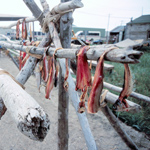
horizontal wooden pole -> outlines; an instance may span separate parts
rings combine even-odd
[[[141,106],[140,105],[126,99],[129,106],[129,113],[130,111],[135,112],[139,112],[141,110]],[[119,96],[116,95],[110,92],[109,91],[106,95],[105,100],[110,103],[113,104],[115,103]]]
[[[135,98],[143,101],[146,102],[150,103],[150,97],[144,95],[134,92],[133,91],[130,95],[130,97],[134,97]],[[121,92],[122,90],[122,88],[116,86],[108,83],[104,82],[104,87],[117,92]]]
[[[0,34],[0,36],[6,39],[8,43],[18,44],[21,45],[22,43],[22,41],[13,41],[11,40],[6,36],[2,34]]]
[[[139,60],[140,58],[143,54],[143,52],[132,50],[134,49],[119,49],[119,48],[111,51],[106,54],[105,60],[114,61],[112,62],[126,63],[130,63],[134,64],[135,63],[139,63]],[[0,44],[3,48],[7,48],[14,49],[26,52],[26,48],[28,47],[31,48],[30,53],[34,54],[38,54],[43,55],[45,48],[42,48],[30,46],[24,46],[8,43],[1,41],[0,40]],[[77,49],[71,49],[67,48],[69,49],[61,49],[57,51],[56,56],[56,57],[61,58],[65,58],[76,59],[76,55]],[[108,49],[109,48],[96,49],[92,49],[92,48],[87,51],[87,58],[90,60],[96,60],[102,55],[104,51]],[[47,53],[49,56],[53,56],[53,54],[56,48],[54,48],[50,47],[47,52]]]
[[[8,29],[13,27],[16,26],[18,21],[14,21],[13,23],[7,26],[0,26],[0,28]],[[29,18],[25,18],[26,22],[26,23],[31,22],[37,21],[38,20],[34,17],[27,17]],[[23,21],[23,19],[19,19],[20,21],[21,24]]]
[[[8,75],[6,74],[1,74],[0,77],[0,94],[3,101],[11,115],[14,121],[16,122],[17,126],[17,127],[20,131],[22,133],[32,139],[38,141],[43,141],[43,140],[47,134],[48,131],[50,127],[50,123],[48,117],[48,116],[37,102],[24,90]]]

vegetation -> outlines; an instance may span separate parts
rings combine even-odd
[[[133,91],[150,97],[150,55],[150,51],[145,49],[144,54],[141,58],[141,62],[137,64],[130,64],[130,68],[132,73],[133,83],[134,81],[134,86]],[[150,136],[150,104],[144,102],[136,99],[135,98],[131,98],[129,97],[128,99],[135,102],[136,103],[140,104],[142,107],[142,111],[138,113],[132,113],[132,114],[128,112],[114,112],[117,117],[118,117],[124,122],[128,125],[129,125],[137,129],[137,130],[145,132],[146,134]],[[105,72],[105,76],[104,80],[109,83],[122,87],[124,80],[124,65],[119,63],[107,62],[108,63],[114,65],[115,68],[111,74],[109,72]],[[119,93],[111,91],[111,92],[116,94],[119,95]],[[112,107],[111,105],[110,108]]]

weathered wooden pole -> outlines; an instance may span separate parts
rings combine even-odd
[[[122,128],[118,120],[115,116],[111,111],[107,105],[105,107],[101,107],[101,109],[103,113],[107,118],[110,123],[115,130],[123,140],[130,148],[134,150],[138,150],[138,148],[135,143],[134,143],[130,137],[123,128],[123,126]]]
[[[144,95],[134,92],[133,91],[130,95],[130,97],[133,97],[140,100],[150,103],[150,97]],[[122,90],[122,88],[120,87],[118,87],[109,83],[104,82],[104,87],[117,92],[121,92]]]
[[[134,64],[135,63],[139,63],[139,60],[140,58],[143,54],[143,52],[132,50],[134,49],[125,49],[127,48],[122,49],[118,48],[119,49],[115,49],[107,53],[105,57],[105,60],[108,60],[113,62],[124,63],[130,63]],[[1,41],[0,42],[1,47],[7,47],[7,48],[19,50],[25,52],[27,47],[31,48],[30,53],[35,54],[43,55],[45,48],[35,47],[32,48],[32,46],[24,46],[8,43]],[[76,59],[76,53],[78,49],[79,48],[74,49],[70,48],[63,48],[63,49],[58,50],[56,54],[57,58],[63,58]],[[109,48],[101,48],[97,49],[93,48],[90,48],[86,53],[88,61],[89,60],[97,60],[102,55],[104,51],[108,49]],[[51,47],[47,50],[47,54],[50,56],[53,56],[53,54],[56,48]],[[47,37],[49,36],[48,32],[47,34],[46,33]]]
[[[68,140],[69,138],[68,123],[69,99],[68,91],[65,91],[63,84],[64,84],[64,76],[62,74],[62,70],[60,67],[59,80],[59,96],[58,113],[59,114],[58,121],[58,149],[61,150],[68,150]],[[70,48],[71,44],[71,39],[72,23],[73,19],[72,16],[72,12],[68,12],[70,13],[67,13],[60,18],[60,37],[61,43],[63,48]],[[69,0],[61,0],[61,2],[66,2]]]
[[[14,121],[16,122],[17,126],[17,127],[20,131],[22,133],[27,136],[31,139],[38,141],[43,141],[48,132],[48,131],[50,127],[50,123],[48,117],[48,116],[37,102],[17,83],[16,82],[7,72],[1,69],[0,70],[0,95],[3,100],[3,101],[11,115]],[[2,114],[5,112],[3,111],[0,113]]]

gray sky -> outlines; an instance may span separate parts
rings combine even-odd
[[[74,19],[74,20],[73,24],[77,26],[83,27],[87,27],[104,28],[107,30],[107,26],[109,31],[116,27],[116,26],[123,25],[130,21],[131,17],[134,19],[142,15],[149,14],[150,14],[150,0],[82,0],[84,7],[76,10],[73,15]],[[31,12],[30,11],[24,3],[23,0],[3,0],[5,1],[0,0],[2,1],[0,5],[0,14],[10,14],[28,16],[32,16]],[[60,0],[47,0],[48,4],[49,4],[50,8],[52,8],[60,2]],[[0,25],[7,25],[11,23],[12,22],[1,22]],[[39,30],[41,28],[40,27],[37,22],[36,25],[35,30]],[[40,0],[35,0],[35,1],[41,9]],[[110,13],[109,26],[108,28],[108,17]]]

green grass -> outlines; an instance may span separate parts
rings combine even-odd
[[[132,73],[132,76],[134,84],[133,91],[150,97],[150,51],[145,51],[143,56],[142,56],[140,60],[141,62],[137,64],[130,64],[130,68]],[[122,121],[131,126],[135,128],[140,131],[142,131],[149,135],[150,135],[150,104],[144,102],[136,99],[134,98],[129,98],[131,97],[127,98],[132,101],[141,105],[142,106],[142,110],[141,112],[132,114],[127,112],[123,112],[115,113]],[[114,65],[115,68],[111,74],[108,73],[110,72],[105,72],[104,76],[105,74],[104,80],[109,83],[122,87],[124,80],[124,65],[120,63],[108,62],[106,62],[106,63]],[[111,91],[112,92],[115,94],[119,95],[119,93]]]

